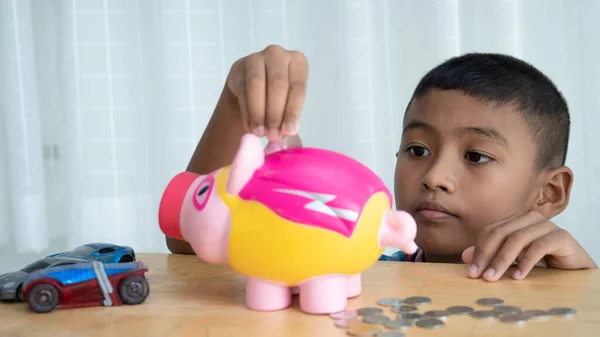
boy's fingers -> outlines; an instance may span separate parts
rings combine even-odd
[[[267,132],[268,139],[271,141],[278,141],[280,138],[280,130],[288,93],[288,70],[289,56],[286,56],[286,51],[279,47],[270,46],[264,51],[265,57],[267,84],[266,103],[266,110],[265,125]]]
[[[518,279],[524,279],[537,264],[547,255],[556,253],[564,247],[564,241],[562,230],[555,230],[541,237],[530,244],[525,253],[518,263],[517,268],[513,274],[513,278]]]
[[[254,132],[250,119],[249,113],[248,110],[248,106],[245,91],[246,90],[242,88],[237,95],[238,105],[240,110],[241,116],[242,124],[244,127],[246,132]],[[258,135],[261,136],[263,135]]]
[[[520,213],[516,213],[491,223],[484,227],[481,233],[478,238],[479,242],[484,241],[486,236],[488,235],[490,231],[497,227],[513,221],[524,216],[529,213],[524,214]]]
[[[481,277],[486,270],[490,261],[497,253],[504,243],[508,235],[522,228],[539,222],[544,219],[538,214],[534,212],[530,212],[520,217],[514,217],[507,222],[491,226],[482,233],[476,243],[471,264],[468,269],[468,277],[477,278]]]
[[[490,261],[483,275],[483,278],[488,281],[494,281],[498,280],[521,254],[525,248],[537,239],[555,230],[556,226],[547,221],[519,229],[508,235],[502,247]]]
[[[304,54],[297,52],[293,52],[291,61],[289,65],[289,90],[283,120],[282,130],[285,136],[295,136],[298,132],[299,124],[306,96],[308,75],[308,64]]]
[[[240,59],[233,64],[231,68],[229,77],[227,79],[227,85],[230,91],[236,97],[238,106],[240,110],[243,125],[246,132],[251,132],[253,131],[250,124],[247,108],[247,105],[245,95],[245,79],[244,60]]]
[[[253,131],[259,136],[264,136],[265,134],[264,129],[265,115],[266,81],[265,60],[261,55],[256,53],[248,56],[244,62],[245,84],[245,98],[249,121]]]

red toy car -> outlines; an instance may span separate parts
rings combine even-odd
[[[40,313],[47,313],[56,308],[70,308],[94,306],[116,306],[125,304],[134,305],[144,302],[149,294],[149,285],[144,273],[148,271],[147,266],[141,261],[106,264],[96,261],[91,261],[87,263],[80,263],[71,265],[54,267],[41,270],[30,275],[24,282],[22,287],[25,300],[33,311]]]

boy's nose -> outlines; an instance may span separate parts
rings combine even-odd
[[[451,194],[456,191],[456,183],[452,177],[451,173],[448,169],[444,169],[444,166],[448,166],[440,163],[435,163],[426,174],[423,178],[423,190],[440,190]]]

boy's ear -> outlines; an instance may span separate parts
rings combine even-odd
[[[565,166],[562,166],[557,168],[549,169],[543,172],[541,178],[541,188],[537,199],[535,203],[534,208],[537,212],[541,214],[547,219],[551,219],[561,213],[567,206],[569,202],[571,190],[573,182],[573,173],[571,169]]]

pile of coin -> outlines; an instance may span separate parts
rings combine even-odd
[[[395,298],[383,298],[378,301],[377,306],[360,308],[356,310],[347,310],[336,313],[330,315],[336,327],[346,329],[348,336],[406,337],[402,331],[413,327],[424,328],[440,328],[444,326],[446,321],[450,316],[459,315],[468,315],[476,319],[496,320],[506,323],[522,324],[530,320],[542,320],[547,319],[551,316],[572,316],[576,314],[576,310],[572,308],[560,307],[551,308],[547,310],[533,309],[523,310],[516,306],[505,304],[503,299],[488,297],[478,299],[475,304],[485,308],[478,310],[470,306],[457,305],[438,310],[430,310],[420,313],[418,307],[431,304],[433,299],[423,296],[416,296],[403,299]],[[385,314],[383,308],[389,309],[393,313],[392,317]]]

